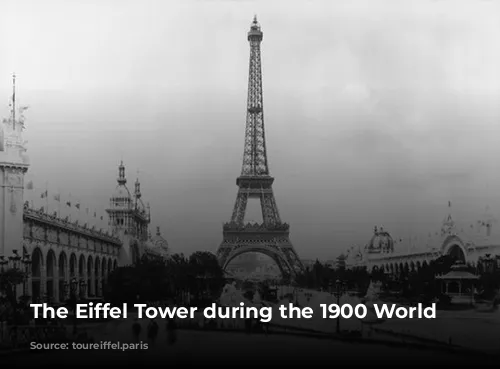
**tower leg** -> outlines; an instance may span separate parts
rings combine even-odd
[[[272,192],[261,195],[261,199],[262,217],[263,215],[264,224],[271,226],[282,223],[274,196]]]
[[[270,255],[279,268],[283,277],[294,277],[303,271],[303,266],[287,236],[285,236],[277,242],[272,240],[262,240],[262,238],[260,243],[257,238],[251,238],[236,240],[224,240],[217,251],[217,259],[222,267],[226,268],[233,258],[235,258],[242,254],[252,252]]]
[[[242,189],[241,188],[238,192],[232,215],[232,222],[236,223],[237,224],[243,224],[246,210],[249,196],[248,192]]]

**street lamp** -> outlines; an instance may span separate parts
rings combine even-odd
[[[17,271],[19,270],[19,264],[22,258],[18,255],[18,251],[16,249],[12,249],[13,255],[8,257],[10,265],[10,269]],[[11,286],[13,295],[17,302],[17,284],[12,282]]]
[[[0,256],[0,265],[1,269],[0,269],[3,274],[4,270],[4,267],[7,263],[8,265],[8,260],[6,260],[4,256]]]
[[[29,255],[27,254],[25,254],[21,261],[24,266],[25,272],[25,274],[23,278],[23,295],[26,296],[26,284],[28,277],[31,272],[31,266],[32,262]]]
[[[77,289],[78,283],[77,279],[73,277],[70,282],[70,290],[71,292],[70,303],[73,310],[73,332],[76,333],[77,329],[76,305],[77,303],[76,291]]]
[[[79,284],[80,288],[80,298],[84,298],[85,294],[85,292],[87,285],[85,281],[83,280],[81,280]]]
[[[483,270],[484,272],[489,274],[494,272],[495,266],[495,260],[492,256],[491,258],[491,254],[486,254],[485,256],[480,258],[480,261],[483,266]]]
[[[7,265],[9,261],[5,259],[5,257],[4,256],[0,256],[0,273],[2,274],[1,277],[3,279],[5,278],[4,273],[4,269],[5,265]],[[7,281],[5,281],[3,282],[6,284]]]
[[[65,282],[63,286],[64,288],[64,297],[65,299],[68,294],[69,290],[69,286],[70,286],[69,282]]]
[[[22,258],[18,255],[18,251],[14,249],[13,251],[13,255],[9,257],[9,261],[11,264],[11,268],[16,270],[19,269],[19,264]]]
[[[337,279],[335,283],[335,290],[333,293],[337,300],[337,304],[340,309],[340,299],[342,295],[346,292],[347,287],[345,283]],[[336,331],[338,335],[340,332],[340,313],[337,318],[336,325]]]
[[[76,291],[78,284],[78,280],[77,282],[76,278],[72,278],[70,282],[70,290],[72,295],[73,295],[77,292]]]

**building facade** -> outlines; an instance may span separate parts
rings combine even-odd
[[[29,160],[23,135],[24,125],[23,107],[16,112],[15,95],[13,93],[11,117],[3,120],[0,129],[0,268],[3,270],[15,268],[25,272],[26,277],[21,285],[15,286],[16,296],[29,296],[32,301],[48,301],[54,303],[65,301],[73,293],[81,298],[96,297],[102,296],[109,275],[115,268],[136,263],[144,256],[159,258],[166,258],[168,254],[168,242],[160,235],[159,228],[153,238],[149,232],[150,216],[149,206],[143,204],[139,180],[136,181],[133,196],[126,186],[125,168],[122,162],[118,169],[118,184],[110,199],[110,205],[107,211],[109,218],[109,229],[105,231],[98,230],[85,224],[49,214],[43,209],[33,209],[24,198],[25,181],[24,176],[29,168]]]
[[[453,219],[451,213],[443,220],[440,230],[429,234],[427,238],[416,242],[411,246],[401,246],[401,240],[395,240],[389,232],[381,227],[375,227],[372,239],[362,248],[351,248],[346,259],[346,267],[351,268],[361,267],[365,268],[370,272],[377,270],[383,271],[387,274],[397,275],[404,271],[405,273],[417,271],[423,266],[429,265],[430,262],[444,255],[450,255],[456,260],[473,267],[477,267],[479,261],[500,254],[500,228],[493,226],[498,222],[488,211],[482,218],[467,226],[459,227]]]

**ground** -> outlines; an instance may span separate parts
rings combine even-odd
[[[450,311],[438,310],[435,319],[388,319],[381,324],[375,326],[375,328],[446,342],[450,342],[454,344],[492,354],[498,354],[500,350],[500,309],[485,312],[474,309]],[[327,293],[304,289],[297,292],[299,303],[303,306],[309,306],[315,308],[315,314],[311,320],[302,320],[292,323],[301,327],[330,332],[335,329],[335,321],[322,319],[316,311],[321,303],[335,303],[335,297]],[[354,318],[348,321],[342,320],[342,329],[360,329],[360,321]],[[361,300],[343,297],[339,303],[355,305]],[[292,324],[291,322],[282,321],[272,318],[277,324]],[[291,288],[285,288],[281,294],[292,292]],[[307,300],[306,292],[312,296],[311,302]],[[289,301],[283,300],[283,304],[287,305]],[[386,338],[385,335],[378,335],[382,338]]]
[[[285,363],[301,363],[313,364],[317,362],[345,362],[349,364],[362,363],[381,363],[385,365],[393,363],[399,366],[403,363],[445,363],[449,365],[463,364],[465,360],[477,363],[478,358],[463,357],[459,354],[455,354],[371,344],[350,343],[324,339],[279,335],[249,335],[242,333],[191,331],[179,330],[177,344],[168,345],[163,323],[155,346],[145,350],[129,350],[124,352],[117,350],[73,350],[33,352],[14,357],[2,358],[2,364],[11,360],[17,366],[28,366],[37,363],[49,363],[53,366],[58,363],[62,365],[97,365],[101,363],[109,363],[120,365],[137,363],[146,364],[179,362],[186,364],[202,363],[207,364],[212,362],[222,364],[234,361],[247,364],[258,365],[268,362]],[[132,342],[132,320],[125,321],[113,321],[93,330],[93,334],[97,343],[102,341],[121,342]],[[145,335],[146,321],[142,321],[143,329],[140,340],[147,342]]]
[[[407,319],[402,320],[398,319],[387,320],[381,327],[387,329],[397,332],[405,332],[424,337],[445,341],[450,339],[455,344],[491,353],[496,353],[500,352],[500,335],[498,334],[500,327],[500,312],[496,311],[489,313],[471,310],[467,311],[437,311],[437,319],[433,320],[419,320],[418,322]]]

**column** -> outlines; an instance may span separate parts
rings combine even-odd
[[[85,264],[83,276],[83,279],[86,286],[87,284],[88,282],[86,266],[88,262],[88,259]],[[87,286],[86,287],[82,296],[82,298],[86,299],[87,297],[88,299],[88,290],[89,286]]]
[[[104,294],[105,286],[107,278],[106,272],[107,268],[107,260],[102,264],[101,271],[101,279],[102,277],[101,286],[101,296],[105,295]],[[103,260],[105,260],[104,258]]]
[[[12,146],[7,150],[1,149],[0,154],[0,228],[3,230],[0,233],[0,255],[11,256],[14,249],[22,252],[23,240],[24,177],[29,165],[23,163],[22,157],[16,157],[20,150]],[[7,129],[12,130],[12,124],[8,125],[0,122],[0,130],[6,134],[13,134],[10,132],[5,132],[3,125]],[[3,133],[0,138],[0,145],[4,146],[4,137]]]
[[[70,265],[69,267],[70,262],[70,258],[68,257],[65,264],[64,280],[64,284],[68,284],[69,283],[70,269]],[[69,297],[70,289],[69,285],[66,289],[65,287],[65,294],[64,292],[65,298],[66,301]]]
[[[87,279],[90,280],[90,284],[87,289],[88,292],[87,295],[91,295],[95,296],[96,295],[95,290],[95,257],[96,256],[92,255],[92,259],[93,261],[90,273],[90,278]]]
[[[26,294],[31,297],[31,302],[33,302],[32,297],[32,273],[31,271],[28,275],[25,284],[26,282]]]
[[[46,285],[47,281],[46,266],[46,258],[44,257],[45,260],[42,260],[42,262],[40,266],[40,297],[45,303],[45,295],[47,290]]]
[[[58,258],[56,258],[55,264],[53,267],[54,272],[53,281],[53,291],[54,295],[53,300],[54,303],[59,303],[60,296],[59,295],[59,267]]]
[[[80,298],[80,280],[81,282],[80,276],[77,268],[77,274],[76,272],[75,278],[77,282],[76,285],[75,293],[77,300]]]
[[[100,274],[101,268],[101,262],[102,262],[99,258],[99,263],[97,267],[94,268],[94,273],[93,273],[95,277],[95,296],[97,297],[101,296],[101,272]]]

